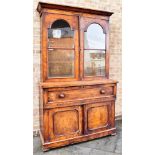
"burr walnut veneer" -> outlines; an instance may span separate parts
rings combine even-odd
[[[43,149],[45,151],[49,149],[89,140],[109,135],[113,135],[116,131],[115,124],[115,110],[116,88],[117,81],[109,79],[109,17],[113,14],[110,12],[79,8],[39,2],[37,10],[40,14],[41,22],[41,72],[40,95],[40,133]]]

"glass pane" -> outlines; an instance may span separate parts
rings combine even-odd
[[[105,76],[105,51],[97,50],[85,50],[84,53],[84,75],[87,76]]]
[[[84,34],[84,48],[87,49],[105,49],[105,35],[102,28],[99,24],[91,24],[88,28],[86,32]]]
[[[49,50],[48,53],[48,76],[51,77],[60,77],[58,78],[65,77],[73,77],[74,75],[74,51],[72,50],[63,50],[55,49],[53,50]]]
[[[66,21],[62,20],[59,20],[55,21],[52,25],[52,27],[48,29],[48,48],[56,47],[65,48],[74,48],[74,31],[71,30],[70,26]]]

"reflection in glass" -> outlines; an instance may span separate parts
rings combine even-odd
[[[52,24],[51,28],[48,29],[48,48],[57,48],[55,47],[59,48],[57,47],[64,48],[74,48],[74,31],[71,30],[70,26],[66,21],[62,20],[58,20],[56,21]]]
[[[48,51],[48,76],[51,77],[60,77],[58,78],[65,77],[73,77],[74,75],[74,51],[70,50],[64,50],[54,49],[53,51],[53,49]]]
[[[87,49],[105,49],[105,33],[103,31],[102,27],[98,24],[91,24],[88,28],[86,32],[84,34],[84,48]]]
[[[84,75],[87,76],[105,76],[105,51],[97,50],[85,50],[84,53]]]

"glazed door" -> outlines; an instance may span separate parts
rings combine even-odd
[[[79,17],[75,16],[56,14],[44,14],[42,18],[43,22],[42,29],[43,33],[42,34],[42,58],[43,62],[42,66],[43,74],[43,81],[65,81],[78,80],[79,72],[79,52],[78,31],[78,18]]]
[[[108,21],[101,19],[94,18],[82,17],[80,20],[80,42],[81,54],[80,59],[82,63],[79,64],[81,64],[80,68],[81,72],[81,79],[99,79],[108,78],[109,74],[109,44],[108,42],[109,36]]]
[[[94,133],[106,130],[107,129],[114,127],[115,123],[114,116],[115,116],[114,111],[114,101],[107,101],[103,103],[97,103],[89,104],[84,106],[84,118],[85,122],[84,127],[84,132],[85,134]]]
[[[80,106],[73,106],[71,107],[57,108],[50,110],[49,111],[49,133],[50,141],[61,140],[70,138],[75,137],[82,134],[82,110]]]

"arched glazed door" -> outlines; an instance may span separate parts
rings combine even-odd
[[[109,60],[109,54],[108,56],[109,50],[108,45],[108,41],[107,30],[108,32],[107,22],[104,20],[90,18],[86,18],[84,16],[81,20],[81,54],[81,60],[83,63],[83,67],[81,67],[82,72],[83,70],[81,77],[83,79],[97,79],[108,78],[109,74],[108,68],[109,66],[107,65]]]
[[[78,66],[78,58],[77,60],[79,53],[78,47],[79,48],[77,40],[78,40],[78,20],[76,16],[59,15],[55,15],[51,14],[53,15],[44,16],[45,23],[46,23],[43,28],[44,29],[42,38],[43,46],[42,48],[44,52],[43,57],[44,61],[43,68],[43,80],[46,81],[62,81],[77,80],[78,78],[78,71],[79,73]]]

